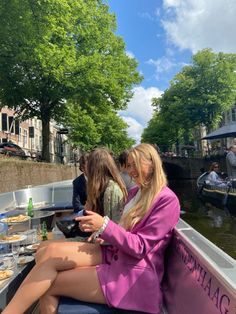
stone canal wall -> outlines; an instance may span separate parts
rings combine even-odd
[[[0,158],[0,193],[8,192],[17,190],[25,188],[29,186],[34,186],[59,181],[72,179],[78,176],[80,172],[79,168],[74,166],[75,165],[70,166],[58,164],[42,163],[14,159],[12,158]]]
[[[226,172],[226,167],[225,158],[226,157],[222,156],[220,157],[205,158],[177,157],[162,157],[163,164],[167,174],[168,179],[196,179],[200,176],[202,172],[208,171],[210,166],[212,162],[219,162],[221,171]]]
[[[59,181],[72,179],[76,177],[81,173],[78,167],[58,164],[42,163],[20,160],[12,158],[2,158],[0,155],[0,193],[18,190],[30,186],[34,186]],[[166,157],[162,158],[162,160],[169,180],[174,179],[195,179],[203,172],[208,170],[211,162],[215,161],[219,162],[222,171],[226,172],[225,157],[209,159],[201,158]]]

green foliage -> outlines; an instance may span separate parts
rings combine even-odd
[[[123,120],[110,106],[103,107],[105,110],[105,112],[101,111],[99,107],[87,105],[87,110],[83,110],[80,106],[71,103],[68,106],[69,115],[65,117],[65,123],[69,126],[70,132],[70,138],[74,145],[81,147],[83,150],[87,151],[91,150],[94,146],[106,146],[116,154],[118,154],[125,149],[132,146],[135,141],[129,138],[126,131],[127,125]]]
[[[152,118],[148,126],[144,131],[142,140],[153,139],[158,145],[158,141],[169,143],[173,142],[173,138],[188,144],[193,140],[196,127],[205,126],[209,129],[218,124],[222,117],[222,113],[233,105],[236,97],[236,54],[213,53],[210,49],[204,49],[193,56],[191,65],[185,66],[174,78],[171,82],[170,86],[160,98],[152,100],[156,112]],[[160,135],[160,129],[166,133],[164,137]],[[175,133],[174,138],[172,130]]]
[[[182,130],[178,130],[174,125],[171,125],[167,122],[168,120],[163,119],[163,115],[157,112],[154,112],[153,116],[149,122],[147,127],[144,130],[142,134],[141,141],[158,145],[161,151],[166,151],[171,150],[172,146],[176,143],[176,139],[179,138],[183,139],[182,138]]]
[[[133,84],[140,82],[141,78],[137,71],[137,61],[126,56],[124,41],[114,33],[116,28],[115,16],[109,13],[108,8],[101,0],[86,0],[81,1],[67,0],[1,0],[0,5],[0,100],[2,104],[16,109],[22,114],[24,119],[35,116],[42,120],[43,130],[43,158],[49,161],[49,121],[53,119],[60,122],[67,109],[66,100],[73,99],[80,103],[82,108],[86,111],[86,104],[90,103],[99,106],[108,105],[115,109],[124,109],[132,94],[131,92]]]

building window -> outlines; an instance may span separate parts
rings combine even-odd
[[[17,135],[21,134],[20,133],[19,120],[15,120],[15,134]]]
[[[7,120],[8,117],[6,113],[2,113],[2,131],[8,131],[8,120],[7,122],[8,118]]]
[[[23,132],[23,147],[26,147],[27,145],[28,133],[26,129],[24,129]]]
[[[236,121],[236,110],[234,107],[231,111],[232,117],[232,121]]]
[[[227,112],[227,117],[226,115],[227,118],[226,119],[227,123],[230,123],[231,119],[231,113],[229,109]]]

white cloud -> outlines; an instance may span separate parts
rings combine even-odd
[[[143,126],[139,123],[138,122],[138,121],[131,117],[125,117],[124,115],[123,120],[130,126],[127,129],[128,135],[136,141],[136,143],[139,143],[140,141],[141,135],[143,130]]]
[[[155,60],[151,59],[147,61],[148,64],[153,65],[154,65],[156,72],[156,79],[159,79],[159,74],[164,72],[168,72],[168,71],[176,66],[177,65],[173,62],[167,57],[164,56],[160,58]]]
[[[154,19],[154,18],[150,13],[146,12],[142,12],[137,14],[142,18],[147,19],[151,21],[155,20]]]
[[[212,48],[215,52],[236,53],[236,47],[235,35],[236,23],[235,15],[236,9],[236,1],[234,0],[163,0],[163,7],[166,13],[167,17],[163,22],[163,25],[167,33],[169,40],[181,49],[189,49],[194,53],[204,48]]]
[[[131,58],[135,58],[135,55],[130,51],[126,51],[126,55]]]
[[[143,128],[145,128],[149,120],[151,119],[153,111],[153,107],[151,105],[153,97],[159,97],[163,92],[154,87],[146,88],[140,86],[133,89],[134,94],[128,105],[128,108],[124,111],[119,112],[120,116],[128,123],[129,127],[127,130],[129,135],[137,141],[135,142],[139,142],[142,134]]]

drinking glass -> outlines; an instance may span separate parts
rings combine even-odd
[[[27,245],[35,243],[38,241],[38,237],[37,234],[38,232],[36,228],[28,230],[25,232],[24,233],[27,237],[26,241],[25,239]]]
[[[20,244],[19,242],[15,242],[11,244],[12,252],[14,258],[16,263],[17,264],[19,256],[20,250],[21,246],[20,248]]]

